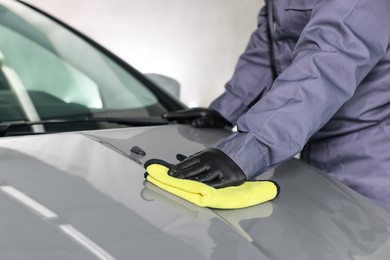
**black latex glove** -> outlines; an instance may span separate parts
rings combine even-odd
[[[230,157],[221,151],[215,148],[209,148],[186,158],[179,158],[182,155],[178,155],[178,160],[182,160],[181,162],[171,167],[168,174],[174,177],[184,179],[189,179],[201,182],[216,188],[220,188],[230,186],[235,186],[240,185],[246,181],[246,176],[242,171]]]
[[[169,121],[176,121],[182,124],[190,124],[194,127],[215,128],[222,128],[230,123],[222,117],[217,111],[207,108],[190,108],[192,109],[187,109],[176,111],[163,113],[161,117]]]

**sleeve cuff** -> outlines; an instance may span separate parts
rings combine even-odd
[[[266,148],[256,140],[256,138],[250,133],[245,133],[239,132],[233,134],[223,141],[222,143],[218,144],[217,148],[227,154],[240,168],[246,175],[248,180],[253,179],[257,176],[261,174],[269,169],[268,157],[268,153]]]

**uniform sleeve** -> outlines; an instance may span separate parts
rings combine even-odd
[[[210,107],[218,112],[222,115],[230,122],[235,125],[238,118],[248,110],[251,105],[258,99],[271,87],[273,80],[273,74],[271,66],[269,34],[268,29],[268,18],[266,6],[264,6],[259,13],[258,23],[258,27],[252,35],[245,51],[240,57],[235,69],[232,79],[226,84],[224,93],[211,103]]]
[[[237,123],[238,131],[219,144],[218,148],[228,154],[241,168],[250,179],[288,159],[292,157],[301,150],[310,137],[316,133],[324,124],[328,122],[341,106],[352,97],[359,83],[365,78],[375,65],[384,55],[389,47],[390,1],[386,0],[378,0],[374,1],[366,0],[331,0],[321,1],[313,8],[311,18],[303,30],[294,49],[292,64],[278,76],[268,94],[255,104],[250,110],[240,117]]]

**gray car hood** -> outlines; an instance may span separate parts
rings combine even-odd
[[[300,161],[293,159],[265,174],[261,178],[272,178],[281,185],[281,195],[273,201],[241,210],[212,210],[195,206],[144,181],[144,170],[142,165],[147,159],[156,158],[174,162],[176,153],[190,154],[207,147],[214,146],[230,133],[223,130],[212,130],[196,129],[185,126],[165,126],[157,127],[133,128],[5,138],[0,140],[0,259],[222,259],[390,259],[390,219],[388,214],[355,192]]]

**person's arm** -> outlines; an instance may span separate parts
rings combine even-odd
[[[252,35],[245,51],[240,57],[231,80],[226,84],[224,93],[211,103],[210,108],[217,111],[234,126],[239,117],[246,112],[253,103],[268,91],[272,84],[274,78],[270,53],[271,53],[271,46],[269,38],[269,28],[268,21],[267,6],[264,6],[259,13],[258,22],[258,27]]]
[[[312,9],[312,18],[305,27],[294,50],[292,64],[278,76],[273,85],[271,91],[258,102],[237,121],[238,131],[217,146],[225,153],[241,168],[248,178],[252,178],[292,157],[301,150],[310,137],[320,129],[354,93],[357,87],[375,65],[383,56],[389,48],[390,36],[390,18],[389,14],[390,6],[390,0],[378,0],[374,1],[366,0],[329,0],[320,2]]]

